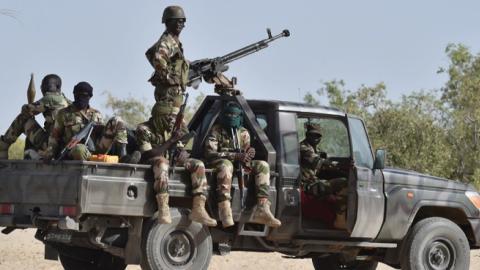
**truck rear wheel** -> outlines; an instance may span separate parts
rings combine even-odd
[[[66,247],[64,248],[58,248],[60,261],[62,265],[65,270],[123,270],[127,267],[123,259],[112,255],[103,251],[77,247]]]
[[[403,248],[403,254],[401,262],[402,269],[411,270],[434,270],[438,269],[455,270],[468,270],[470,261],[470,249],[468,241],[464,233],[456,224],[449,220],[442,218],[435,217],[425,219],[419,222],[415,225],[405,241]]]
[[[360,261],[346,262],[342,262],[340,255],[329,255],[331,256],[324,257],[312,258],[313,265],[316,270],[330,270],[334,269],[361,270],[373,270],[377,268],[378,262],[372,261]]]
[[[141,265],[143,270],[164,270],[169,269],[198,270],[207,269],[210,262],[213,251],[213,246],[211,236],[208,228],[198,223],[188,220],[188,211],[183,209],[171,209],[172,224],[158,224],[157,220],[155,216],[145,224],[142,242],[142,250],[143,256]]]

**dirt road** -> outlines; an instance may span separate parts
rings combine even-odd
[[[38,241],[33,238],[34,230],[25,230],[23,231],[16,231],[8,235],[0,234],[0,270],[63,270],[59,262],[43,260],[43,245]],[[231,254],[222,257],[218,256],[214,256],[209,270],[220,270],[224,269],[233,270],[273,269],[292,270],[314,270],[310,260],[306,259],[297,260],[289,259],[284,259],[281,254],[275,253],[260,253],[238,252],[232,252]],[[471,253],[472,261],[470,269],[480,269],[480,252],[475,251]],[[129,266],[126,270],[140,270],[139,266]],[[378,270],[389,270],[394,269],[383,265]]]

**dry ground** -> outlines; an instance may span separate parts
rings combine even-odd
[[[0,270],[63,270],[59,262],[43,260],[43,245],[38,241],[33,238],[34,230],[18,230],[8,235],[0,234]],[[210,269],[215,270],[225,269],[232,270],[274,269],[297,270],[314,270],[310,260],[304,259],[299,260],[287,259],[282,258],[281,254],[275,253],[232,252],[231,254],[222,257],[218,256],[213,257]],[[470,269],[480,269],[480,251],[475,251],[471,253],[472,261]],[[139,266],[129,266],[127,270],[140,270]],[[389,270],[394,269],[383,265],[378,270]]]

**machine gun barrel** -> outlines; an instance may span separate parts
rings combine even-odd
[[[194,61],[190,64],[190,68],[188,78],[188,85],[197,88],[201,81],[202,77],[209,76],[214,76],[220,73],[224,72],[228,70],[228,64],[234,61],[254,53],[260,50],[267,48],[269,43],[273,41],[282,37],[286,37],[290,36],[289,30],[285,29],[279,35],[272,36],[270,29],[267,29],[268,38],[259,41],[232,52],[220,57],[203,59],[198,60]]]

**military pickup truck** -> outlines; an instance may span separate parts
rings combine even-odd
[[[0,225],[7,234],[16,229],[37,228],[36,238],[45,244],[45,259],[59,260],[66,270],[116,270],[125,269],[127,264],[140,264],[145,270],[174,269],[207,269],[213,254],[225,255],[232,251],[279,252],[290,258],[311,258],[315,269],[376,269],[378,261],[400,269],[469,269],[470,249],[480,248],[480,195],[471,185],[398,169],[384,168],[385,150],[372,150],[364,123],[357,117],[333,108],[296,103],[266,100],[246,100],[240,96],[208,96],[190,122],[189,129],[197,132],[190,155],[202,159],[202,146],[208,132],[220,113],[222,104],[231,100],[237,101],[245,110],[245,125],[252,133],[252,144],[258,150],[255,159],[267,160],[272,170],[270,192],[271,210],[282,223],[281,227],[274,229],[248,222],[255,202],[253,181],[246,181],[244,192],[246,201],[242,208],[238,180],[234,179],[232,191],[232,203],[235,226],[225,229],[221,227],[209,228],[188,220],[191,184],[182,167],[172,170],[170,185],[173,224],[161,225],[156,222],[156,208],[152,186],[153,178],[151,167],[144,165],[115,164],[67,161],[52,163],[33,161],[0,161]],[[326,180],[342,177],[348,179],[348,197],[345,229],[337,229],[332,226],[335,216],[330,200],[321,200],[303,192],[300,181],[299,142],[304,138],[306,122],[318,122],[324,131],[320,148],[330,160],[320,170],[319,177]],[[207,170],[210,192],[207,210],[218,219],[214,178],[211,170]]]

